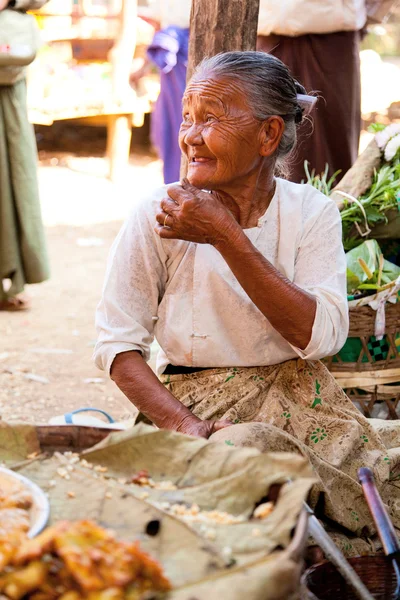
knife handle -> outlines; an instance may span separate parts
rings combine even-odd
[[[364,495],[373,519],[386,556],[392,557],[400,553],[400,545],[393,525],[381,498],[375,483],[374,476],[370,468],[364,467],[359,469],[358,476],[363,489]]]

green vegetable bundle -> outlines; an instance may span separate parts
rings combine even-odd
[[[395,123],[386,127],[380,124],[376,124],[369,129],[375,133],[375,139],[337,186],[333,187],[338,172],[328,179],[329,168],[327,164],[324,174],[316,175],[314,171],[310,173],[307,162],[305,164],[306,182],[335,199],[341,212],[343,227],[343,241],[345,250],[350,250],[360,245],[366,239],[374,235],[374,227],[381,223],[388,223],[389,218],[397,218],[400,226],[400,124]]]
[[[389,284],[400,276],[400,267],[399,267],[384,259],[382,252],[376,240],[368,240],[350,251],[346,253],[347,267],[347,290],[349,294],[353,294],[357,291],[365,291],[369,290],[376,291],[381,291]]]
[[[400,200],[400,162],[394,165],[383,164],[379,170],[375,171],[372,185],[366,194],[359,197],[356,201],[344,198],[344,205],[341,214],[343,226],[343,240],[345,249],[348,250],[360,244],[363,238],[370,234],[375,225],[382,222],[388,223],[387,213],[393,209],[398,209]]]

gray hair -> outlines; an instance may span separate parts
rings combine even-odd
[[[218,54],[210,58],[206,58],[199,64],[194,73],[193,78],[206,77],[211,74],[216,76],[233,78],[242,84],[254,116],[257,120],[264,121],[273,115],[278,115],[284,120],[285,126],[281,141],[275,153],[277,171],[285,175],[287,171],[287,159],[297,144],[297,125],[302,121],[303,110],[298,101],[297,94],[306,94],[305,88],[292,77],[287,66],[277,58],[264,52],[254,51],[233,51]]]

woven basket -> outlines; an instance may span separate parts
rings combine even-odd
[[[400,416],[396,409],[400,408],[399,404],[400,400],[400,385],[382,385],[376,384],[372,386],[344,387],[347,395],[361,412],[368,418],[399,419]]]
[[[396,341],[400,336],[400,301],[395,304],[386,303],[386,312],[385,337],[387,349],[382,358],[373,355],[372,346],[375,342],[374,332],[375,328],[376,312],[371,307],[366,306],[350,309],[350,325],[348,339],[355,339],[360,341],[360,351],[356,361],[350,362],[344,362],[340,353],[326,359],[325,362],[329,370],[333,373],[337,372],[344,373],[358,373],[378,371],[384,369],[400,369],[400,346],[396,346]]]
[[[103,428],[71,425],[56,426],[48,425],[41,425],[36,427],[36,432],[41,451],[47,454],[51,454],[56,451],[63,452],[70,451],[79,453],[97,444],[102,441],[115,430]],[[281,595],[276,596],[276,600],[298,600],[299,596],[301,573],[303,572],[305,551],[308,538],[308,513],[303,509],[299,516],[290,541],[286,549],[286,556],[297,565],[292,574],[286,575],[293,578],[293,588],[295,591],[289,597],[285,594],[284,599]]]
[[[41,425],[36,427],[36,432],[42,452],[52,453],[56,451],[61,452],[71,451],[74,452],[80,452],[93,446],[99,443],[103,440],[111,433],[118,431],[109,428],[91,427],[72,425]]]
[[[385,335],[382,341],[378,342],[375,337],[375,327],[376,311],[367,306],[350,309],[350,320],[349,337],[343,349],[337,354],[324,360],[327,367],[335,377],[339,384],[361,412],[367,417],[398,419],[400,415],[396,410],[400,400],[400,363],[400,301],[395,304],[387,303],[386,308]],[[355,356],[353,360],[347,360],[351,354],[349,349],[355,351]]]
[[[396,577],[391,563],[384,555],[377,555],[375,556],[368,556],[349,559],[349,562],[366,586],[374,598],[378,600],[393,600],[393,594],[396,588]],[[308,569],[303,577],[303,582],[305,586],[311,593],[308,597],[320,600],[357,600],[358,596],[354,593],[333,565],[329,562],[325,562]]]

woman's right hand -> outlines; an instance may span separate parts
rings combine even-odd
[[[9,3],[9,0],[0,0],[0,11],[6,9]]]
[[[156,376],[153,371],[146,363],[138,351],[128,351],[117,354],[112,364],[110,375],[121,390],[134,405],[151,421],[159,428],[177,431],[185,434],[208,439],[212,434],[233,424],[227,420],[213,421],[203,421],[196,416],[169,392]]]
[[[227,420],[216,420],[218,421],[206,420],[203,421],[199,420],[191,420],[184,421],[177,429],[177,431],[184,434],[193,436],[198,437],[202,437],[208,439],[211,435],[220,430],[233,425],[234,424]]]

